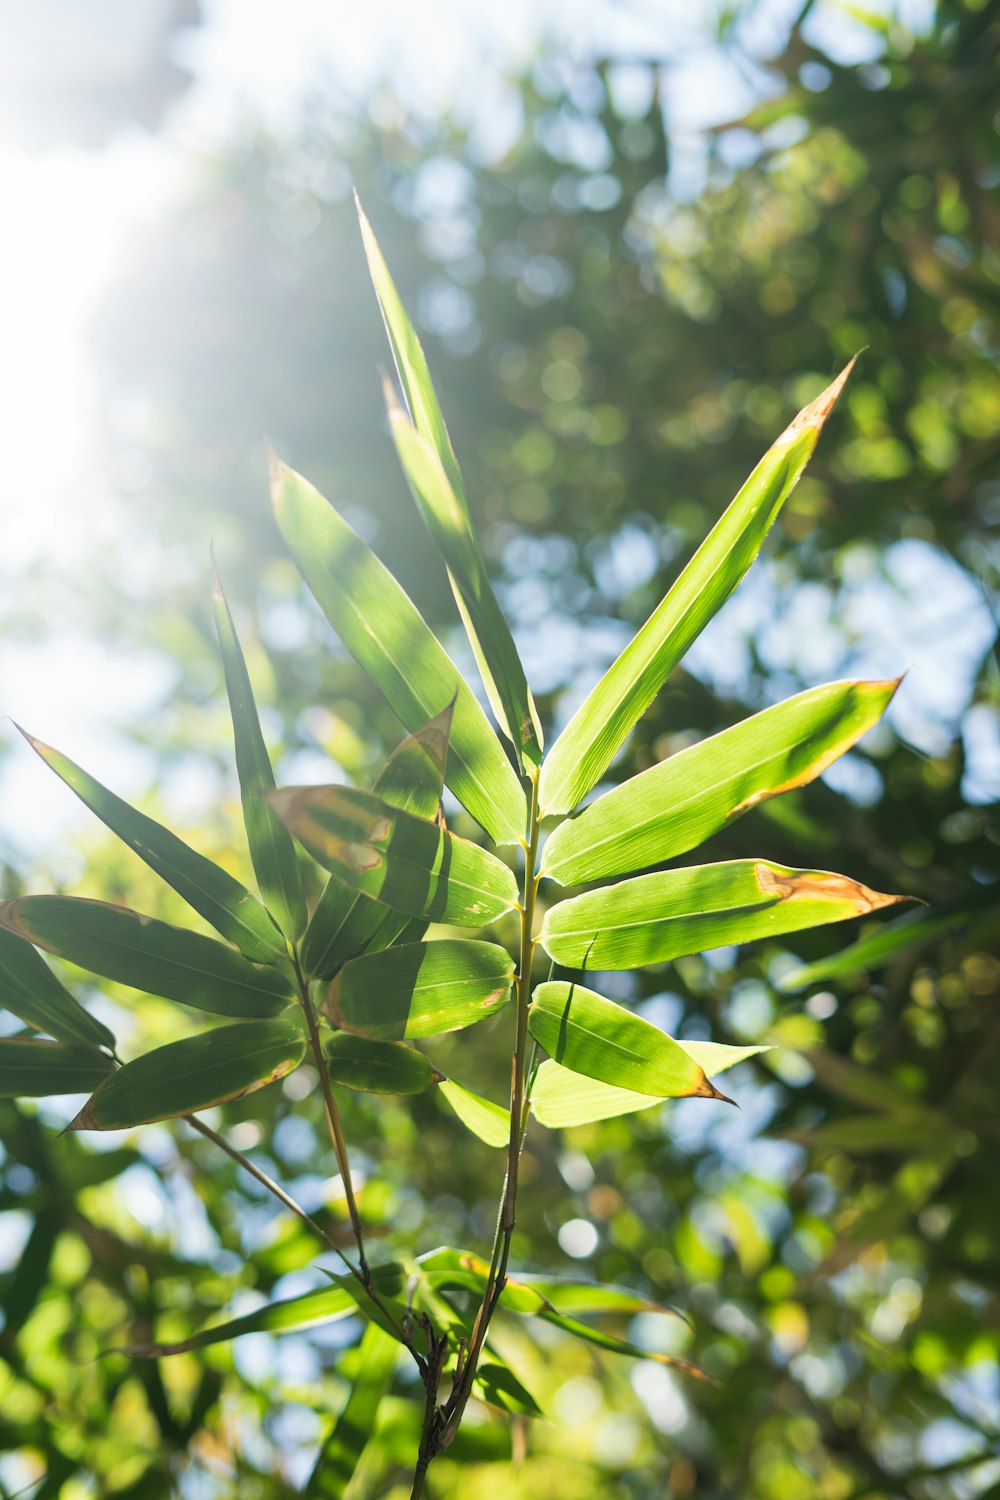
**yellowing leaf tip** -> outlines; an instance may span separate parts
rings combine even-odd
[[[782,435],[783,441],[790,441],[800,435],[804,430],[812,428],[818,433],[833,410],[863,350],[859,350],[852,358],[836,378],[811,402],[802,408]]]

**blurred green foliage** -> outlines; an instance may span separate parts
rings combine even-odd
[[[399,730],[300,596],[264,507],[262,435],[344,506],[427,610],[444,595],[382,430],[373,420],[382,340],[353,226],[348,189],[356,180],[409,305],[418,308],[478,523],[545,711],[560,721],[646,612],[770,439],[855,348],[869,351],[769,554],[752,616],[732,617],[698,674],[680,672],[638,730],[623,765],[634,770],[818,675],[836,676],[868,648],[870,619],[932,620],[951,668],[922,688],[922,713],[871,739],[841,791],[819,783],[759,809],[713,842],[714,855],[834,865],[958,912],[955,924],[854,973],[784,994],[779,979],[840,945],[835,932],[679,964],[616,992],[681,1037],[781,1043],[773,1061],[741,1069],[741,1115],[709,1126],[698,1100],[527,1141],[517,1267],[578,1267],[666,1298],[690,1312],[694,1333],[668,1329],[671,1351],[697,1358],[719,1386],[688,1385],[652,1365],[625,1366],[554,1337],[544,1362],[508,1327],[500,1344],[556,1424],[506,1425],[484,1417],[440,1463],[435,1495],[827,1500],[957,1500],[1000,1493],[997,1299],[1000,1264],[991,1162],[997,1131],[997,787],[981,769],[997,739],[998,678],[989,603],[998,594],[999,5],[943,0],[925,37],[867,18],[879,60],[845,67],[809,38],[808,11],[768,70],[781,86],[751,116],[711,135],[702,187],[686,193],[660,107],[671,80],[653,66],[570,68],[550,56],[509,90],[522,126],[501,161],[452,126],[415,121],[386,97],[362,120],[315,108],[294,140],[258,135],[207,166],[134,287],[120,287],[102,330],[111,438],[128,508],[159,533],[165,564],[159,581],[116,579],[117,601],[153,620],[182,675],[178,694],[141,733],[174,766],[198,746],[228,756],[222,675],[210,664],[206,544],[212,529],[236,601],[253,599],[260,643],[250,667],[292,768],[325,758],[362,779]],[[5,1104],[3,1328],[0,1337],[4,1493],[281,1497],[302,1480],[345,1392],[341,1346],[357,1333],[245,1341],[148,1365],[97,1352],[148,1335],[183,1338],[217,1311],[314,1285],[314,1244],[187,1128],[149,1130],[99,1151],[55,1134],[62,1117]],[[483,1245],[492,1232],[494,1157],[430,1102],[350,1099],[346,1131],[368,1180],[361,1209],[386,1240]],[[222,1109],[226,1131],[340,1234],[345,1224],[315,1104],[311,1129],[279,1087]],[[413,1443],[414,1404],[390,1399],[358,1493],[389,1494]],[[129,858],[104,853],[102,892],[168,916],[171,908]],[[222,780],[199,846],[230,862],[237,811]],[[507,1049],[482,1025],[471,1086],[501,1098]],[[170,1036],[168,1007],[147,1000],[135,1020],[148,1040]],[[119,610],[102,599],[104,624],[122,630]]]

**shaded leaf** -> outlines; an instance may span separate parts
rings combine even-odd
[[[275,967],[255,965],[235,951],[213,939],[112,904],[88,899],[44,895],[18,898],[0,904],[0,924],[58,956],[113,981],[216,1014],[259,1018],[274,1016],[289,1005],[294,991],[290,975]]]
[[[307,1500],[342,1500],[357,1470],[366,1447],[373,1438],[378,1411],[399,1353],[399,1342],[370,1322],[365,1328],[358,1351],[350,1393],[325,1442],[304,1491]]]
[[[338,1032],[324,1039],[323,1047],[331,1082],[359,1091],[413,1096],[424,1091],[435,1081],[435,1073],[426,1055],[399,1042],[377,1040],[347,1032]]]
[[[196,852],[170,831],[120,799],[65,756],[22,731],[32,748],[103,822],[214,927],[252,961],[271,962],[288,955],[285,941],[264,906],[242,885],[216,864]]]
[[[501,1363],[494,1350],[489,1355],[480,1360],[472,1389],[475,1396],[489,1405],[509,1414],[531,1417],[543,1416],[542,1408],[506,1363]]]
[[[331,983],[324,997],[324,1009],[337,1026],[372,1037],[390,1039],[425,1037],[467,1027],[495,1013],[509,998],[514,966],[511,956],[499,946],[484,942],[446,939],[438,941],[397,946],[350,961]]]
[[[0,1005],[28,1025],[62,1042],[114,1047],[115,1039],[109,1029],[89,1014],[57,979],[29,942],[0,925]]]
[[[304,479],[275,461],[272,467],[272,490],[278,525],[308,585],[343,642],[374,681],[408,730],[415,731],[454,700],[454,715],[449,746],[447,784],[498,845],[516,843],[525,835],[526,805],[522,786],[477,700],[398,582],[324,498]]]
[[[993,887],[989,892],[977,892],[959,907],[951,910],[934,909],[924,913],[909,913],[901,919],[885,924],[835,953],[808,965],[804,965],[781,977],[777,987],[784,992],[794,991],[815,983],[851,976],[864,970],[880,968],[911,947],[930,941],[967,925],[982,907],[1000,904],[1000,891]]]
[[[262,732],[245,659],[213,559],[213,607],[233,725],[236,761],[241,793],[244,821],[250,854],[263,900],[289,938],[296,939],[305,930],[306,910],[297,855],[290,835],[262,794],[276,785]]]
[[[439,1091],[462,1123],[474,1134],[487,1145],[499,1148],[508,1146],[510,1134],[510,1111],[466,1089],[449,1079],[444,1079],[439,1084]]]
[[[111,1058],[91,1047],[35,1038],[0,1038],[0,1098],[33,1097],[88,1092],[96,1088],[116,1067]]]
[[[838,682],[807,691],[676,754],[625,782],[561,824],[550,836],[543,852],[544,873],[567,886],[638,870],[691,850],[761,801],[810,782],[861,737],[880,718],[898,685],[898,679],[884,682]]]
[[[303,1027],[298,1019],[284,1018],[237,1023],[160,1047],[118,1069],[99,1088],[71,1124],[69,1129],[122,1129],[198,1111],[248,1093],[286,1075],[302,1061],[307,1047]]]
[[[756,556],[772,524],[803,471],[853,365],[853,360],[823,394],[801,411],[766,454],[663,600],[582,704],[552,747],[541,773],[540,802],[543,816],[571,811],[595,785],[687,649],[740,582]]]
[[[314,858],[350,888],[407,914],[446,924],[481,926],[509,911],[517,902],[517,883],[511,870],[487,851],[439,826],[401,811],[375,795],[340,786],[286,788],[269,794],[270,801],[292,832]]]
[[[759,860],[746,860],[653,873],[566,900],[546,911],[539,939],[551,957],[567,966],[609,970],[637,967],[715,948],[783,934],[867,914],[910,898],[876,892],[846,877],[824,871],[796,870]]]

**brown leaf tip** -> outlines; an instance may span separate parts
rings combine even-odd
[[[858,351],[834,380],[824,390],[821,394],[799,412],[778,441],[791,441],[806,429],[811,428],[819,432],[834,408],[844,387],[847,382],[862,351]]]
[[[811,900],[841,901],[850,904],[855,915],[863,915],[912,899],[905,895],[880,893],[848,877],[824,871],[800,871],[773,869],[762,862],[755,865],[755,877],[763,893],[773,895],[780,901]]]

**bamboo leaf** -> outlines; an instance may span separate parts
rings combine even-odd
[[[302,961],[306,972],[321,978],[331,978],[345,962],[363,951],[380,951],[403,934],[410,923],[407,917],[360,895],[332,874],[314,912],[302,947]],[[400,810],[429,821],[438,813],[447,757],[454,704],[450,704],[441,713],[403,741],[392,754],[373,785],[372,792]]]
[[[397,581],[339,515],[308,482],[276,461],[272,466],[272,491],[278,524],[306,582],[346,646],[377,685],[408,730],[415,731],[454,700],[454,716],[449,747],[447,784],[498,845],[516,843],[525,835],[526,805],[522,786],[476,698]]]
[[[0,925],[0,1005],[28,1025],[62,1042],[114,1047],[115,1039],[110,1030],[86,1011],[57,979],[29,942]]]
[[[257,962],[273,962],[288,955],[285,942],[264,906],[242,885],[216,864],[196,852],[169,830],[120,799],[64,755],[22,731],[26,740],[45,762],[108,827],[245,956]]]
[[[551,958],[566,966],[606,970],[633,968],[715,948],[788,933],[867,914],[910,898],[876,892],[846,877],[828,872],[792,869],[758,860],[745,860],[655,873],[583,894],[548,909],[539,938]]]
[[[436,1079],[435,1071],[424,1054],[399,1042],[379,1040],[344,1031],[335,1033],[324,1040],[323,1049],[332,1082],[358,1091],[402,1095],[413,1095],[425,1091]]]
[[[439,1091],[462,1123],[474,1134],[487,1145],[499,1148],[508,1146],[510,1134],[510,1111],[466,1089],[448,1078],[439,1082]]]
[[[354,890],[410,915],[446,924],[481,926],[509,911],[517,902],[517,883],[511,870],[487,851],[430,822],[401,811],[380,798],[348,787],[284,788],[268,795],[273,806],[298,840],[316,860]]]
[[[484,941],[446,940],[397,946],[350,961],[333,980],[324,997],[324,1009],[338,1027],[379,1039],[421,1038],[467,1027],[490,1016],[508,1002],[513,975],[513,960],[504,949]]]
[[[762,801],[812,781],[872,727],[885,710],[901,679],[889,681],[831,683],[798,695],[677,754],[625,782],[555,829],[543,850],[544,873],[567,886],[640,870],[692,849]]]
[[[573,716],[550,751],[542,771],[539,800],[543,815],[570,812],[599,780],[638,721],[696,637],[737,586],[755,558],[771,526],[809,460],[822,429],[853,366],[853,360],[821,396],[801,411],[768,451],[669,592]]]
[[[800,967],[780,978],[777,988],[783,992],[794,991],[816,983],[851,976],[865,970],[874,970],[882,967],[913,946],[928,942],[964,927],[975,917],[977,907],[998,904],[1000,893],[994,890],[975,894],[989,899],[964,902],[957,910],[930,910],[926,914],[909,913],[899,920],[887,923],[830,956]]]
[[[251,858],[264,901],[287,936],[295,940],[306,928],[306,910],[298,861],[292,838],[262,794],[275,786],[270,759],[264,742],[246,662],[213,558],[213,607],[234,731],[235,750],[245,826]]]
[[[489,1355],[481,1359],[473,1386],[473,1393],[487,1404],[511,1415],[519,1415],[535,1418],[543,1415],[543,1411],[535,1399],[506,1363],[501,1363],[494,1350]]]
[[[300,1019],[280,1018],[236,1023],[160,1047],[118,1069],[98,1089],[69,1126],[70,1130],[128,1128],[201,1110],[241,1096],[289,1074],[304,1058],[307,1042]]]
[[[99,1086],[115,1066],[111,1058],[91,1047],[35,1038],[0,1038],[0,1098],[32,1097],[89,1092]]]
[[[400,1343],[374,1324],[370,1322],[365,1328],[358,1351],[350,1393],[325,1442],[304,1491],[306,1500],[341,1500],[347,1493],[368,1444],[373,1439],[378,1412],[399,1353]]]
[[[46,895],[17,898],[0,904],[0,925],[57,956],[114,981],[215,1014],[255,1018],[274,1016],[291,1004],[293,989],[290,976],[277,967],[256,965],[220,942],[110,903],[88,899]]]
[[[702,1069],[678,1043],[650,1023],[588,989],[562,981],[547,981],[536,988],[528,1014],[528,1031],[555,1061],[594,1080],[643,1094],[664,1097],[695,1097],[722,1098]]]

